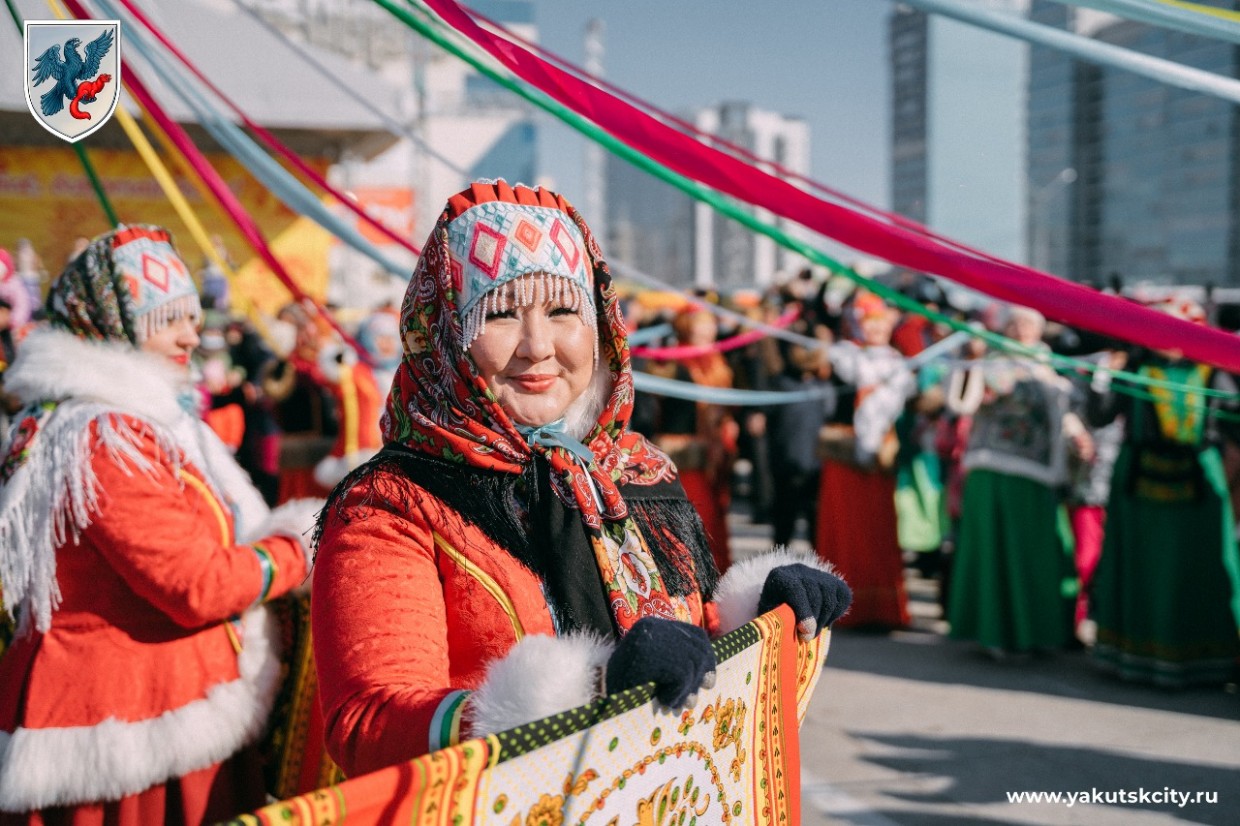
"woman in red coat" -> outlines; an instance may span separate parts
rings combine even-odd
[[[301,533],[310,527],[318,503],[294,503],[271,514],[227,450],[195,413],[188,366],[201,314],[195,287],[165,230],[144,226],[124,226],[94,240],[65,270],[50,290],[47,324],[30,333],[5,383],[29,405],[17,418],[0,471],[0,572],[6,608],[18,619],[17,637],[0,659],[0,823],[140,824],[214,822],[264,803],[262,777],[251,746],[264,727],[281,671],[263,602],[302,584],[309,570]]]
[[[719,583],[702,528],[667,457],[628,428],[634,398],[626,334],[611,276],[585,222],[561,195],[509,184],[481,181],[450,199],[425,247],[401,309],[404,359],[393,382],[383,423],[385,448],[336,487],[325,511],[315,570],[313,633],[329,753],[348,775],[369,772],[465,739],[501,730],[585,703],[599,695],[654,681],[656,698],[669,707],[688,704],[715,666],[707,631],[726,631],[779,603],[790,602],[807,636],[836,619],[848,604],[847,587],[811,555],[769,554],[740,563]]]

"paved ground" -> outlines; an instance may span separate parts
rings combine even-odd
[[[1240,824],[1240,694],[1237,689],[1170,691],[1125,684],[1094,672],[1084,651],[996,664],[972,646],[944,638],[934,583],[909,575],[915,628],[886,635],[843,630],[835,633],[826,668],[802,731],[802,796],[805,826],[828,824],[947,826],[951,824]],[[1133,802],[1009,803],[1007,792],[1030,791],[1092,793],[1132,793]],[[734,551],[740,558],[768,547],[768,529],[733,515]],[[1181,807],[1152,796],[1170,792],[1213,793],[1218,803],[1194,803]]]

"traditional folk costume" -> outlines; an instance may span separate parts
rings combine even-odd
[[[1067,437],[1084,429],[1077,417],[1070,412],[1070,385],[1047,366],[1029,357],[996,357],[970,368],[981,376],[985,395],[972,415],[971,429],[962,463],[965,473],[961,521],[953,565],[953,578],[948,614],[952,638],[974,640],[996,652],[1023,652],[1061,647],[1072,637],[1071,606],[1076,588],[1070,545],[1071,536],[1061,506],[1059,489],[1067,482]]]
[[[730,539],[727,516],[731,503],[732,470],[737,454],[737,427],[727,409],[719,405],[665,397],[659,399],[654,423],[655,443],[668,455],[675,465],[686,493],[701,518],[716,566],[721,573],[726,571],[731,562]],[[722,353],[712,352],[652,367],[651,372],[665,377],[706,387],[729,388],[733,386],[733,371]],[[672,323],[682,342],[687,341],[689,328],[699,314],[709,312],[699,308],[687,308],[678,314]]]
[[[325,347],[319,358],[320,373],[327,389],[331,392],[336,405],[338,428],[330,453],[315,465],[314,480],[326,490],[331,490],[350,472],[376,454],[383,444],[379,424],[385,397],[380,391],[375,374],[369,365],[360,361],[356,352],[350,346],[340,343],[333,346]]]
[[[30,405],[18,417],[0,468],[0,572],[6,609],[18,617],[17,637],[0,659],[0,823],[134,824],[214,822],[263,803],[262,775],[251,747],[265,724],[281,673],[263,603],[303,582],[309,567],[301,533],[310,527],[317,503],[297,503],[271,514],[218,438],[184,406],[188,382],[163,358],[138,349],[146,337],[177,318],[200,313],[195,288],[164,230],[132,225],[97,238],[60,276],[48,300],[49,324],[31,333],[8,377],[9,387]]]
[[[1234,395],[1238,388],[1231,376],[1211,367],[1149,355],[1136,359],[1129,369],[1149,378],[1188,386],[1187,391],[1151,386],[1152,402],[1113,392],[1105,372],[1097,373],[1087,411],[1092,424],[1100,425],[1122,415],[1126,423],[1125,436],[1114,469],[1101,556],[1095,573],[1090,606],[1098,629],[1093,655],[1102,667],[1127,679],[1171,687],[1221,683],[1233,677],[1240,650],[1240,570],[1233,514],[1219,450],[1224,434],[1234,440],[1240,435],[1235,425],[1217,415],[1224,404],[1233,412],[1237,405],[1204,394],[1206,387]]]
[[[840,621],[841,626],[903,627],[909,623],[907,596],[904,585],[902,556],[897,535],[895,503],[895,477],[891,469],[895,445],[893,428],[916,384],[901,354],[891,346],[875,345],[866,346],[847,341],[830,346],[830,359],[834,376],[856,389],[850,422],[828,428],[830,438],[824,441],[815,542],[818,556],[832,564],[849,583],[855,597],[849,614]],[[858,313],[888,314],[893,311],[875,297],[867,295],[857,300],[855,308]]]
[[[324,514],[315,575],[314,636],[329,751],[349,776],[372,771],[456,742],[584,704],[598,695],[597,674],[613,641],[644,618],[657,617],[727,631],[753,618],[768,570],[806,556],[770,553],[735,567],[720,585],[700,523],[667,457],[628,427],[634,393],[625,330],[609,272],[583,220],[561,195],[500,182],[477,184],[450,199],[419,260],[401,311],[406,355],[394,381],[383,422],[386,448],[341,483]],[[467,351],[492,314],[510,309],[503,285],[514,281],[516,305],[549,299],[579,310],[585,324],[600,328],[595,407],[570,405],[566,419],[536,428],[518,427],[497,401]]]

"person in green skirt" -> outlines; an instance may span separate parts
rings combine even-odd
[[[1125,437],[1114,469],[1102,552],[1093,584],[1092,615],[1098,626],[1093,656],[1104,669],[1126,679],[1170,687],[1221,684],[1235,677],[1240,648],[1240,574],[1234,517],[1220,457],[1222,441],[1240,439],[1236,400],[1207,394],[1207,388],[1235,395],[1238,385],[1229,374],[1167,354],[1144,352],[1111,354],[1110,365],[1179,387],[1155,385],[1136,389],[1146,399],[1114,392],[1108,370],[1096,371],[1087,408],[1087,419],[1100,425],[1122,415],[1126,420]],[[1192,320],[1205,320],[1199,305],[1178,301],[1165,308]]]
[[[1071,386],[1041,359],[1044,318],[1029,308],[1013,307],[1008,314],[1006,333],[1025,346],[1031,355],[996,354],[974,367],[984,379],[962,463],[966,473],[948,614],[952,638],[978,641],[993,657],[1057,649],[1072,641],[1071,611],[1075,580],[1070,541],[1061,503],[1061,487],[1066,483],[1069,443],[1081,452],[1089,452],[1088,433],[1070,407]]]

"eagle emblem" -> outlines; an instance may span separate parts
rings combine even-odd
[[[27,21],[25,27],[26,65],[26,96],[29,108],[39,122],[52,133],[71,142],[76,142],[101,127],[111,116],[119,99],[120,77],[119,42],[120,30],[119,21],[84,20],[80,21]]]

